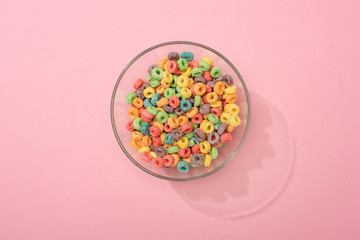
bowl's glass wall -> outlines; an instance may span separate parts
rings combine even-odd
[[[113,100],[113,123],[115,127],[114,131],[118,139],[123,144],[123,149],[130,159],[141,168],[149,173],[158,177],[175,180],[187,180],[201,177],[217,170],[227,163],[236,153],[240,147],[247,129],[249,114],[249,105],[247,92],[235,70],[220,56],[210,50],[196,45],[181,43],[176,44],[162,45],[147,52],[133,62],[118,80],[118,85],[115,89],[115,94]],[[233,77],[237,90],[238,98],[236,102],[240,107],[240,112],[239,116],[243,123],[232,132],[233,140],[219,148],[219,155],[217,159],[213,160],[211,165],[208,167],[201,166],[196,168],[193,168],[186,174],[178,172],[176,168],[166,168],[158,169],[154,167],[152,162],[148,163],[141,160],[140,154],[130,146],[130,134],[126,128],[126,123],[130,120],[127,111],[129,107],[125,100],[128,93],[134,91],[133,86],[134,81],[139,78],[146,80],[148,74],[147,69],[152,64],[157,64],[160,58],[166,57],[169,51],[175,51],[179,52],[186,51],[190,51],[194,53],[194,60],[200,61],[203,56],[210,57],[213,61],[215,66],[219,66],[223,74],[229,74]],[[241,160],[235,157],[236,162]]]

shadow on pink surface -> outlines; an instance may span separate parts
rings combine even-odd
[[[252,108],[252,118],[248,135],[242,148],[235,158],[223,169],[213,175],[206,178],[190,182],[170,182],[172,187],[187,204],[199,212],[211,217],[222,218],[234,218],[250,215],[261,210],[267,206],[277,198],[285,188],[292,172],[295,154],[294,142],[286,121],[280,112],[268,101],[254,93],[250,93]]]

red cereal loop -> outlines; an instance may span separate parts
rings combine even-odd
[[[167,121],[164,125],[164,131],[168,133],[172,132],[173,130],[169,125]]]
[[[152,139],[152,143],[154,147],[157,147],[161,145],[162,143],[161,138],[159,137],[153,137]]]
[[[232,137],[230,133],[223,133],[225,134],[221,135],[220,140],[222,143],[230,142],[232,139]]]
[[[197,144],[193,146],[192,147],[191,149],[193,154],[196,153],[201,153],[200,148],[198,144]]]
[[[199,66],[199,63],[193,60],[191,61],[190,61],[188,65],[191,69],[196,68],[200,67]]]
[[[167,68],[170,73],[174,73],[178,71],[179,69],[178,70],[178,65],[176,61],[169,61],[168,66],[167,64]]]
[[[221,142],[220,140],[217,144],[216,144],[212,146],[216,148],[220,146]]]
[[[173,156],[171,155],[165,155],[163,158],[165,167],[171,167],[173,164],[175,160]]]
[[[144,122],[146,122],[150,123],[152,120],[152,118],[148,118],[143,115],[141,118]]]
[[[222,101],[222,105],[224,108],[226,104],[227,105],[226,101],[225,100],[221,100]]]
[[[213,65],[211,65],[210,68],[210,70],[215,66]]]
[[[182,71],[178,69],[177,70],[177,71],[173,73],[179,75],[180,73],[181,75]]]
[[[149,132],[150,130],[150,135],[154,137],[159,137],[161,132],[160,128],[158,126],[154,125],[150,127]]]
[[[136,90],[140,89],[141,85],[142,87],[143,82],[144,81],[140,78],[136,80],[133,86]]]
[[[208,93],[212,92],[212,90],[211,86],[207,85],[206,86],[206,92]]]
[[[211,108],[211,113],[215,114],[217,117],[221,117],[220,116],[222,112],[220,108],[216,108],[215,107]]]
[[[142,113],[142,117],[143,116],[146,118],[151,119],[155,116],[150,113],[145,109],[146,110],[144,110],[140,113]]]
[[[169,105],[174,108],[177,108],[179,106],[180,102],[180,100],[177,96],[173,95],[169,98]]]
[[[202,98],[204,103],[208,104],[208,102],[206,98],[206,97],[208,93],[207,93],[205,94],[204,94]]]
[[[182,132],[186,134],[186,133],[190,133],[193,129],[193,125],[190,123],[184,123],[186,124],[182,124],[181,129]]]
[[[178,154],[180,157],[185,158],[189,158],[191,153],[191,152],[190,148],[180,148]]]
[[[128,122],[126,126],[127,130],[129,131],[133,131],[134,130],[133,121],[134,120],[132,120]]]
[[[199,124],[203,121],[203,117],[201,113],[197,113],[196,115],[195,113],[195,116],[191,118],[192,122],[195,124]]]
[[[149,153],[142,153],[141,155],[141,159],[146,162],[151,162],[153,158]]]
[[[164,167],[164,159],[160,157],[156,157],[154,160],[154,165],[156,168],[160,168]]]
[[[194,88],[195,84],[193,84],[190,88],[192,95],[196,95],[194,91]]]
[[[207,80],[205,81],[211,81],[212,79],[211,74],[210,76],[210,71],[205,71],[207,72],[203,72],[205,73],[203,74],[205,79]]]

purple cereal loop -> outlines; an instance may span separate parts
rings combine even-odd
[[[151,151],[154,151],[155,148],[152,143],[151,143],[149,147]]]
[[[199,153],[194,153],[193,155],[192,153],[191,160],[190,158],[191,163],[194,167],[198,167],[198,166],[202,165],[204,160],[203,155],[202,155]]]
[[[224,81],[223,77],[225,76],[222,75],[212,81],[216,82],[215,83],[219,81]]]
[[[145,81],[139,89],[139,90],[143,91],[145,88],[150,87],[150,83],[146,82]]]
[[[185,112],[180,109],[182,108],[179,107],[174,110],[176,111],[174,111],[177,116],[185,115]]]
[[[223,81],[228,85],[232,85],[234,82],[233,78],[228,74],[227,74],[223,76]]]
[[[148,69],[148,74],[149,72],[150,76],[153,69],[154,68],[158,66],[157,64],[154,64],[150,65]]]
[[[204,115],[207,114],[211,113],[210,112],[210,105],[208,104],[202,104],[204,105],[200,105],[199,112]]]
[[[167,152],[165,148],[163,146],[160,146],[156,147],[154,151],[156,155],[160,157],[164,157],[165,156]]]
[[[188,100],[189,100],[193,105],[195,101],[194,98],[189,98]]]
[[[220,140],[220,135],[216,132],[212,132],[212,133],[208,135],[208,142],[212,145],[216,145]]]
[[[217,131],[218,134],[221,135],[224,133],[228,126],[229,125],[225,122],[223,122],[219,127]]]
[[[200,129],[198,128],[194,130],[193,133],[194,137],[200,142],[204,141],[206,138],[205,133]]]
[[[169,52],[168,55],[168,60],[170,61],[174,60],[172,61],[177,61],[180,57],[179,53],[175,52]]]
[[[175,110],[173,107],[165,105],[164,107],[163,105],[163,110],[168,113],[173,113]]]
[[[215,88],[214,87],[216,83],[213,79],[212,81],[207,82],[207,86],[208,84],[211,88]]]
[[[171,133],[172,138],[176,141],[180,140],[183,136],[184,135],[182,131],[179,129],[174,129]]]
[[[140,90],[137,90],[134,92],[139,99],[140,97],[143,101],[145,98],[145,97],[143,93],[143,90],[139,89]]]
[[[206,83],[206,79],[202,76],[196,76],[194,80],[194,83],[199,83],[200,82],[205,84]]]

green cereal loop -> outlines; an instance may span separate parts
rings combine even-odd
[[[222,147],[223,143],[221,142],[217,148],[218,148]]]
[[[151,81],[152,79],[151,75],[148,75],[147,77],[147,81]]]
[[[195,141],[193,140],[189,140],[189,147],[191,147],[195,145]]]
[[[132,92],[128,94],[126,98],[126,103],[128,104],[132,104],[133,100],[137,97],[135,93]]]
[[[201,97],[198,95],[197,94],[194,98],[194,106],[196,106],[196,107],[200,105],[201,101]]]
[[[154,67],[152,71],[151,70],[151,75],[153,80],[159,80],[161,79],[163,74],[163,70],[159,67]]]
[[[168,99],[172,96],[175,95],[175,90],[172,88],[168,88],[166,89],[165,89],[164,93],[164,97]]]
[[[203,61],[200,61],[199,64],[199,69],[200,67],[203,71],[207,71],[210,70],[210,65],[207,63]]]
[[[174,113],[168,113],[168,116],[171,117],[178,118],[178,116]]]
[[[179,76],[180,75],[174,74],[173,75],[173,81],[176,81]]]
[[[208,115],[208,119],[211,123],[215,124],[219,122],[219,119],[215,114],[211,113]]]
[[[193,137],[193,135],[194,137],[193,132],[191,132],[184,135],[189,139]]]
[[[198,128],[198,124],[193,124],[195,123],[191,122],[193,126],[193,130],[194,129]]]
[[[137,118],[133,121],[133,125],[135,129],[140,131],[141,130],[141,126],[143,122],[141,118]]]
[[[164,111],[159,111],[156,116],[157,121],[161,123],[166,123],[166,122],[168,118],[168,114]]]
[[[179,86],[176,86],[176,92],[179,93],[180,93],[181,89]]]
[[[200,68],[193,68],[191,74],[196,77],[197,76],[201,76],[203,74],[203,70]]]
[[[212,68],[210,72],[211,77],[216,78],[217,78],[221,75],[221,71],[219,67],[216,66]]]
[[[213,147],[212,147],[210,151],[210,156],[211,154],[212,159],[216,159],[218,156],[218,152],[217,148]]]
[[[188,67],[188,63],[186,59],[182,58],[181,58],[177,60],[177,62],[179,70],[183,71],[187,69]]]
[[[171,146],[173,147],[169,147],[167,150],[169,154],[177,153],[179,151],[179,147],[177,146]]]
[[[160,85],[161,84],[160,80],[151,80],[150,83],[151,88],[152,87],[156,87]]]
[[[177,86],[177,82],[175,78],[174,77],[174,76],[178,76],[176,75],[173,76],[173,80],[170,85],[173,89],[174,88]]]
[[[153,115],[157,115],[158,111],[156,107],[155,109],[155,107],[151,105],[147,107],[147,111],[151,114]]]

